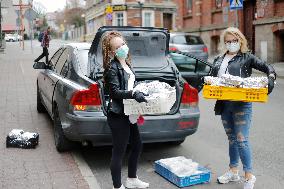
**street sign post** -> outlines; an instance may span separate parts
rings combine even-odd
[[[238,11],[239,9],[243,9],[243,0],[230,0],[230,10],[235,10],[235,20],[236,18],[235,27],[239,28],[237,27],[239,27],[238,20]]]
[[[230,10],[234,10],[243,9],[243,0],[230,0]]]

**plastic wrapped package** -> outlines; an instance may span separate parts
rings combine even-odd
[[[256,89],[263,88],[267,87],[268,83],[268,78],[266,77],[254,77],[242,78],[238,76],[233,76],[229,74],[224,74],[220,77],[216,77],[208,76],[204,77],[204,82],[209,85],[216,86],[234,87],[247,88],[252,88]]]
[[[6,140],[6,145],[7,149],[9,147],[26,148],[24,149],[35,148],[38,144],[39,138],[39,134],[37,133],[25,132],[22,130],[18,129],[14,129],[7,135]]]
[[[140,91],[149,95],[146,98],[148,102],[146,103],[139,103],[137,102],[133,99],[125,99],[123,100],[124,106],[124,113],[127,115],[143,115],[147,114],[149,115],[160,114],[164,114],[168,113],[174,104],[176,100],[176,91],[175,87],[172,87],[168,84],[164,82],[156,81],[152,81],[150,82],[140,82],[134,89],[134,91]]]
[[[181,177],[193,175],[198,174],[200,173],[198,169],[199,164],[195,162],[194,162],[190,159],[185,158],[184,156],[178,156],[178,157],[163,159],[159,160],[159,163],[166,168],[176,175]]]

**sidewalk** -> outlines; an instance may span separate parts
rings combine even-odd
[[[47,114],[38,114],[36,108],[36,83],[37,71],[32,69],[33,59],[40,54],[40,47],[35,48],[33,55],[27,45],[25,52],[21,50],[18,43],[8,43],[4,54],[0,54],[0,129],[0,189],[17,189],[21,188],[38,189],[60,189],[64,188],[73,189],[88,189],[89,187],[87,183],[84,179],[75,161],[70,153],[58,153],[55,148],[54,144],[52,123]],[[5,141],[7,135],[11,130],[16,128],[39,133],[39,145],[34,149],[6,148]]]

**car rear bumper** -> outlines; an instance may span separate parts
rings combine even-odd
[[[192,110],[185,110],[173,115],[153,116],[145,116],[145,122],[143,126],[139,126],[141,136],[144,143],[156,142],[177,141],[182,140],[186,137],[196,132],[198,127],[199,119],[200,116],[199,111],[192,112]],[[98,113],[96,116],[90,117],[79,115],[70,114],[66,113],[66,119],[62,123],[63,130],[67,138],[74,141],[88,141],[92,142],[94,146],[111,145],[112,143],[111,131],[107,123],[106,115],[105,117],[102,113]]]

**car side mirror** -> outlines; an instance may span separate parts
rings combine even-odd
[[[46,69],[49,67],[43,62],[35,62],[33,66],[34,69]]]

